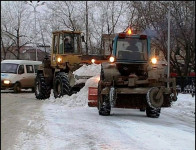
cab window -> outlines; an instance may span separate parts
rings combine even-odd
[[[80,42],[81,39],[79,38],[81,38],[79,34],[69,34],[65,33],[64,36],[63,41],[64,39],[64,53],[72,53],[76,54],[80,53],[80,48],[81,50],[80,44],[81,40]]]
[[[74,45],[73,36],[68,34],[64,34],[64,53],[74,53]]]
[[[24,65],[20,65],[18,69],[18,74],[23,74],[24,72]]]
[[[34,65],[26,65],[27,74],[28,73],[34,73],[33,66]]]
[[[60,34],[59,39],[59,54],[63,54],[63,36],[64,35]]]
[[[54,35],[53,44],[54,45],[53,48],[53,53],[55,53],[56,55],[58,48],[58,36],[56,35]]]

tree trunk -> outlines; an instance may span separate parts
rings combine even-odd
[[[19,43],[20,45],[19,40],[19,27],[17,30],[17,38],[16,36],[17,40],[17,48],[16,46],[17,50],[17,58],[19,61],[20,57],[20,47]]]

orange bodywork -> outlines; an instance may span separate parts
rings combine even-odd
[[[88,106],[91,107],[96,107],[97,105],[98,94],[98,90],[97,87],[89,87],[88,92]]]

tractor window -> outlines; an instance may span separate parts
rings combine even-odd
[[[64,34],[64,53],[71,53],[78,54],[80,51],[80,41],[81,43],[80,39],[80,35],[78,34]]]
[[[72,36],[68,34],[64,34],[64,53],[74,53],[74,48],[73,44],[74,44],[73,40],[73,36]]]
[[[117,59],[136,60],[147,60],[147,40],[141,40],[137,38],[133,38],[127,37],[129,38],[119,39],[118,38],[117,47]]]
[[[60,34],[59,41],[59,54],[63,54],[63,36],[64,35]]]
[[[53,53],[57,54],[55,53],[57,53],[58,41],[57,42],[58,38],[57,40],[58,36],[56,35],[54,35],[54,39],[53,44],[54,45],[53,48]]]

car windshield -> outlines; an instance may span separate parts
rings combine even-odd
[[[127,38],[120,39],[119,37],[117,44],[117,59],[135,60],[147,60],[147,40],[145,39],[146,40],[142,40],[138,38],[125,37]]]
[[[17,72],[18,64],[6,63],[1,63],[1,73],[12,73],[17,74]]]

